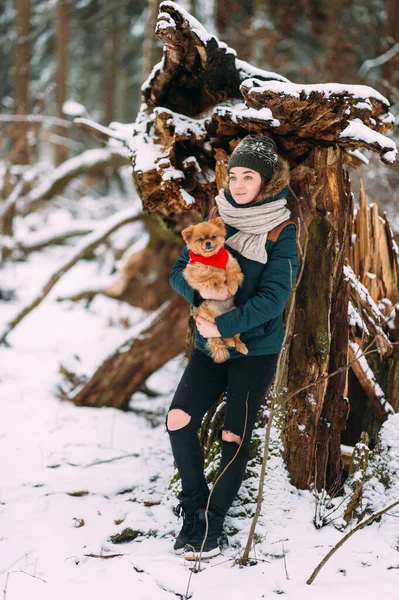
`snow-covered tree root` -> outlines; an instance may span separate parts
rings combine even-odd
[[[360,530],[369,525],[383,515],[393,508],[399,505],[399,498],[396,501],[387,506],[383,509],[375,513],[368,518],[357,525],[353,530],[349,532],[332,548],[315,569],[309,578],[306,582],[307,584],[311,585],[323,567],[327,562],[344,543],[355,533]]]
[[[0,344],[8,345],[7,338],[11,331],[31,312],[40,304],[66,272],[67,272],[81,259],[88,255],[112,233],[124,225],[143,219],[141,214],[137,215],[137,208],[133,207],[121,212],[115,216],[109,218],[91,234],[81,241],[77,248],[73,250],[70,257],[54,272],[33,301],[26,306],[10,321],[1,335],[0,340]]]

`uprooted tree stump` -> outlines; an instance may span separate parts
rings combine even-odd
[[[248,133],[272,135],[282,155],[289,161],[292,170],[291,193],[287,201],[293,215],[300,219],[299,245],[301,262],[305,261],[301,280],[297,282],[295,316],[288,332],[283,386],[289,395],[299,388],[307,388],[292,397],[287,408],[283,435],[286,461],[293,483],[300,488],[307,488],[315,481],[317,488],[329,488],[340,478],[342,468],[340,442],[348,417],[347,378],[350,332],[348,311],[351,288],[344,266],[352,245],[353,195],[346,165],[359,165],[362,159],[359,147],[377,152],[384,162],[392,163],[396,156],[395,144],[385,135],[394,125],[388,101],[374,89],[366,86],[331,84],[297,85],[274,73],[255,68],[237,58],[235,52],[206,31],[200,24],[174,2],[162,2],[155,33],[164,44],[164,55],[143,86],[143,103],[134,125],[134,135],[129,145],[132,155],[134,178],[146,211],[160,215],[168,228],[178,236],[183,228],[206,215],[225,176],[228,157],[239,141]],[[112,394],[106,387],[119,387],[118,374],[114,371],[115,379],[95,377],[95,394],[113,405]],[[115,363],[123,380],[129,370],[133,379],[142,365],[139,360],[126,370]],[[175,318],[163,324],[165,337],[170,336],[180,318],[175,311]],[[86,386],[85,404],[92,404],[90,382]],[[308,239],[306,257],[301,253],[306,235]],[[154,352],[160,354],[165,350],[153,345]],[[189,307],[180,310],[186,319]],[[329,374],[340,369],[339,373],[329,379]]]

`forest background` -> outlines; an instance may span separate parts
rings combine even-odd
[[[125,257],[144,248],[152,235],[151,226],[142,217],[140,199],[132,183],[131,156],[108,140],[108,127],[128,138],[142,102],[140,88],[162,56],[162,43],[153,35],[160,1],[56,0],[52,1],[4,0],[0,8],[0,104],[0,168],[1,178],[0,201],[0,291],[2,333],[17,312],[38,296],[42,283],[58,284],[39,309],[23,320],[7,340],[11,347],[1,349],[1,389],[4,430],[0,442],[5,446],[11,441],[5,424],[19,422],[19,434],[31,443],[31,426],[21,416],[33,418],[35,407],[28,402],[41,396],[38,391],[43,384],[43,398],[38,404],[48,415],[42,425],[47,428],[41,456],[48,471],[60,465],[80,466],[91,458],[90,467],[102,461],[118,460],[115,431],[123,431],[124,449],[133,462],[135,453],[157,473],[163,468],[161,453],[147,456],[148,447],[159,443],[148,435],[139,451],[132,445],[127,428],[136,426],[127,414],[123,426],[119,417],[109,417],[111,450],[102,448],[105,433],[98,424],[94,444],[88,455],[77,448],[90,437],[88,412],[72,413],[66,404],[50,406],[49,399],[65,398],[84,384],[105,357],[157,320],[165,287],[154,285],[144,297],[138,284],[127,292],[128,302],[118,302],[126,290],[116,292]],[[394,0],[357,0],[243,1],[193,0],[178,2],[208,30],[237,51],[238,57],[255,67],[274,72],[299,84],[335,83],[369,85],[388,98],[393,116],[399,113],[399,4]],[[380,216],[386,212],[395,240],[399,241],[398,191],[398,163],[384,165],[375,154],[364,150],[368,163],[349,171],[356,204],[362,179],[370,202],[378,202]],[[99,479],[81,477],[82,488],[71,478],[67,493],[77,499],[96,489],[106,497],[130,492],[129,501],[145,504],[160,501],[171,474],[170,468],[155,483],[147,481],[136,462],[133,467],[138,488],[129,488],[128,477],[122,470],[104,478],[104,490]],[[165,410],[165,393],[170,395],[183,364],[177,363],[161,375],[139,385],[129,407],[133,415],[144,415],[148,425],[160,428]],[[38,541],[25,523],[19,541],[7,547],[11,557],[0,570],[2,575],[11,572],[5,568],[23,555],[25,568],[32,574],[32,563],[22,539]],[[52,491],[65,487],[65,480],[51,481],[34,470],[28,478],[22,467],[16,482],[36,494],[42,485],[53,485]],[[91,529],[92,554],[115,551],[114,545],[103,543],[113,528]],[[64,275],[65,256],[79,255],[79,240],[93,231],[92,248],[87,240],[78,269]],[[14,491],[11,465],[1,505],[7,515],[12,498],[22,499],[22,493]],[[112,514],[114,526],[122,530],[129,520],[122,507]],[[67,420],[75,423],[80,433],[68,451]],[[87,519],[71,517],[76,528],[88,528],[93,506],[85,508]],[[109,235],[114,214],[120,222],[126,209],[126,226]],[[19,395],[8,415],[3,398],[13,398]],[[157,515],[155,521],[161,530],[170,517]],[[54,419],[54,430],[66,428],[56,441],[49,424]],[[153,275],[150,268],[140,279],[144,286]],[[45,573],[51,572],[48,548],[40,556],[47,554]],[[148,513],[140,526],[152,530]],[[305,567],[297,561],[293,569],[298,575]],[[337,541],[333,536],[324,538],[325,547]],[[71,539],[71,554],[76,552],[76,540]],[[397,128],[389,135],[397,144]],[[45,541],[50,549],[51,531]],[[392,444],[396,439],[388,425]],[[129,518],[137,524],[137,513]],[[76,514],[68,505],[66,513]],[[280,471],[275,480],[283,481]]]

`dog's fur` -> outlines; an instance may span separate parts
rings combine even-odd
[[[196,262],[186,265],[183,275],[189,285],[194,289],[200,292],[205,289],[222,292],[226,285],[229,291],[233,296],[243,281],[243,274],[237,260],[229,253],[225,270],[218,267]],[[186,243],[189,250],[202,256],[211,256],[217,253],[224,245],[226,233],[225,226],[222,219],[218,217],[209,221],[190,226],[182,231],[182,236]],[[216,364],[221,363],[230,358],[228,347],[235,347],[237,351],[243,354],[247,354],[248,350],[238,335],[228,338],[208,338],[206,346]],[[234,297],[224,301],[212,300],[205,300],[196,310],[196,314],[214,323],[216,317],[234,308]]]

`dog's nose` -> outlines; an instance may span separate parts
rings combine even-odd
[[[206,241],[206,244],[205,244],[207,248],[211,247],[211,242],[210,241]]]

